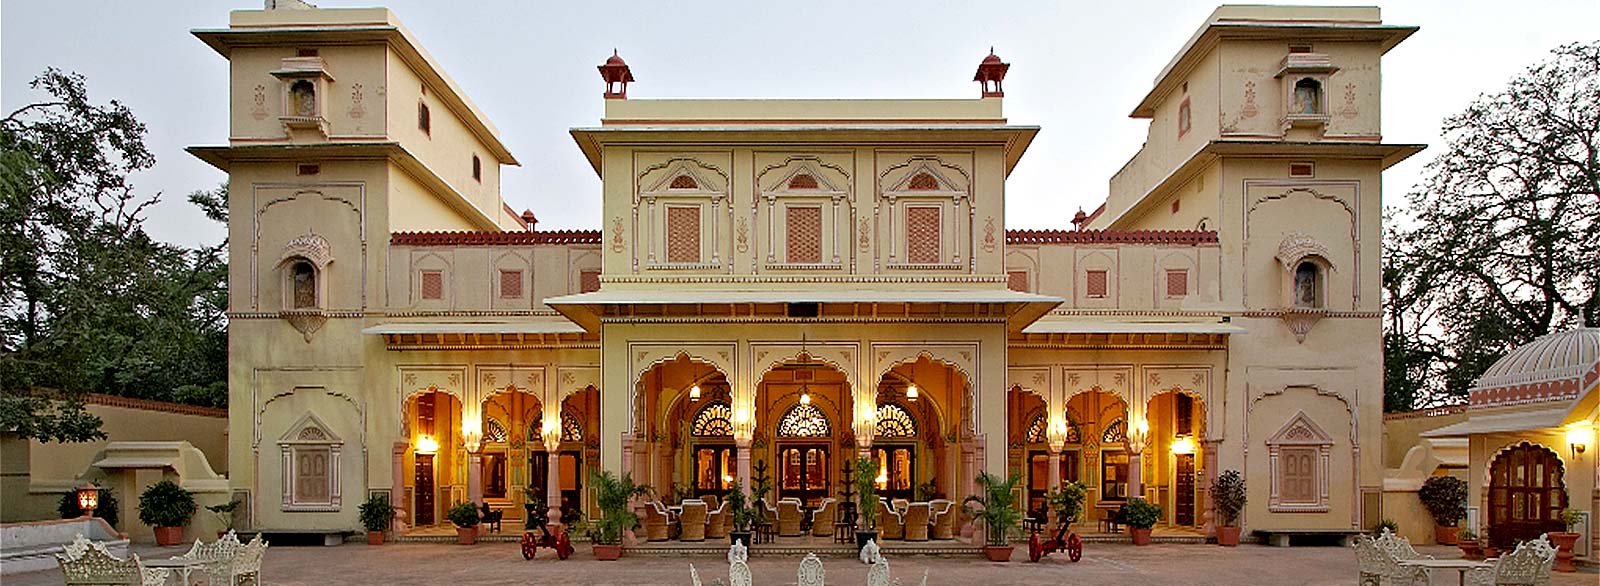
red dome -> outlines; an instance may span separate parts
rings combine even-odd
[[[614,53],[612,57],[608,58],[605,65],[624,66],[627,65],[622,58],[621,59],[616,50],[614,48]]]
[[[987,64],[997,64],[1002,62],[1001,58],[999,58],[991,49],[991,53],[987,57],[983,59],[982,63]]]

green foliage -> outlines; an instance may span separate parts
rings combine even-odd
[[[395,514],[395,509],[392,505],[387,495],[381,493],[372,494],[359,508],[359,519],[365,529],[375,532],[388,530],[392,522]]]
[[[1210,489],[1210,493],[1213,499],[1221,521],[1221,525],[1232,527],[1237,526],[1239,515],[1247,502],[1247,493],[1245,480],[1240,472],[1236,470],[1227,470],[1216,477]]]
[[[1390,518],[1383,518],[1373,529],[1373,534],[1377,535],[1382,533],[1384,529],[1388,529],[1392,533],[1398,534],[1399,530],[1399,524]]]
[[[982,520],[985,524],[989,545],[1007,545],[1012,534],[1019,534],[1023,513],[1017,502],[1016,493],[1022,477],[1018,471],[1005,478],[982,471],[975,480],[981,487],[982,495],[969,495],[962,501],[963,510],[966,514]],[[973,508],[970,503],[978,503],[982,508]]]
[[[1418,492],[1418,497],[1438,525],[1445,526],[1453,526],[1467,515],[1468,486],[1466,482],[1453,476],[1433,476],[1424,481]]]
[[[104,487],[100,487],[97,506],[94,512],[94,516],[105,520],[114,527],[117,525],[119,517],[119,504],[112,491]],[[68,519],[82,517],[83,512],[78,503],[76,490],[64,494],[58,503],[58,512],[61,519]]]
[[[140,522],[151,527],[182,527],[188,524],[198,508],[192,493],[182,488],[171,480],[163,480],[150,486],[141,494],[138,505]]]
[[[1560,518],[1569,532],[1576,528],[1578,524],[1582,519],[1582,515],[1579,510],[1571,508],[1564,508],[1561,514]]]
[[[915,500],[921,502],[931,501],[938,498],[938,493],[937,484],[932,480],[915,485]]]
[[[1462,528],[1458,533],[1458,540],[1465,542],[1472,542],[1478,540],[1478,535],[1470,529],[1466,528]]]
[[[1600,41],[1556,47],[1549,58],[1510,80],[1503,90],[1481,96],[1442,124],[1446,145],[1427,168],[1425,180],[1409,195],[1409,208],[1389,221],[1384,239],[1385,409],[1402,410],[1465,402],[1468,389],[1489,366],[1512,349],[1547,334],[1577,326],[1600,327],[1600,207],[1600,90]]]
[[[1159,505],[1152,503],[1141,497],[1134,497],[1129,500],[1124,507],[1125,520],[1129,526],[1139,529],[1149,529],[1160,520],[1162,509]]]
[[[876,528],[878,498],[876,494],[875,480],[877,472],[877,463],[870,457],[858,457],[854,463],[854,482],[859,528]]]
[[[732,484],[729,494],[726,499],[726,503],[729,507],[734,531],[743,532],[749,532],[756,522],[760,521],[760,512],[749,505],[749,501],[738,481]]]
[[[591,476],[591,484],[596,492],[596,500],[602,516],[594,522],[592,539],[599,545],[613,545],[621,543],[623,531],[638,526],[638,516],[627,508],[629,501],[635,497],[647,495],[651,490],[648,485],[636,484],[628,473],[619,477],[608,470],[597,470]]]
[[[234,529],[234,513],[243,502],[235,499],[226,503],[204,507],[215,515],[225,530],[230,530]]]
[[[467,502],[462,502],[454,505],[448,509],[446,517],[456,526],[463,529],[475,527],[480,523],[480,518],[478,509],[473,503]]]
[[[213,406],[226,403],[226,264],[223,245],[190,249],[154,241],[143,231],[143,215],[159,198],[139,195],[127,178],[154,165],[154,158],[143,143],[145,128],[121,102],[91,103],[82,77],[48,68],[30,86],[45,95],[0,119],[0,251],[0,363],[0,429],[27,438],[65,442],[103,439],[98,419],[82,411],[81,396],[90,391],[141,398],[186,401]],[[211,217],[225,211],[226,192],[220,189],[190,196]]]
[[[1047,493],[1045,498],[1048,506],[1056,513],[1057,518],[1062,519],[1068,524],[1077,522],[1087,495],[1087,489],[1083,484],[1076,482],[1066,482],[1062,486]]]

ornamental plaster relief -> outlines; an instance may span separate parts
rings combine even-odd
[[[568,396],[589,388],[600,389],[602,370],[597,364],[592,366],[557,366],[556,388],[559,400],[565,400]]]
[[[1063,383],[1063,402],[1069,401],[1078,394],[1093,391],[1105,392],[1115,395],[1130,407],[1143,405],[1143,401],[1135,400],[1139,396],[1135,387],[1134,366],[1130,364],[1123,365],[1075,365],[1063,366],[1060,370]]]
[[[875,393],[876,384],[869,389],[860,384],[859,369],[860,344],[855,342],[822,342],[799,344],[784,342],[765,342],[751,341],[748,345],[749,360],[752,370],[749,380],[754,384],[759,384],[768,372],[787,362],[797,362],[802,352],[812,359],[826,364],[843,373],[853,396],[866,392]]]
[[[364,182],[309,182],[305,183],[252,183],[250,189],[250,206],[253,211],[250,224],[249,299],[234,298],[232,307],[249,307],[256,311],[286,309],[284,286],[288,281],[282,273],[286,253],[303,253],[325,273],[319,280],[334,286],[318,283],[323,292],[318,299],[322,309],[363,309],[367,306],[365,288],[367,275],[365,206],[366,187]],[[341,264],[346,268],[329,271],[335,256],[358,259]]]
[[[546,366],[524,366],[490,367],[479,366],[475,368],[477,375],[476,402],[480,404],[487,402],[495,395],[514,392],[522,392],[538,397],[541,402],[547,397]]]

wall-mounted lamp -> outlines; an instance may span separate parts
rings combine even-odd
[[[692,402],[698,402],[701,397],[701,387],[697,384],[691,387],[689,391],[689,397]]]
[[[1195,441],[1190,436],[1183,436],[1175,439],[1171,446],[1172,453],[1180,455],[1193,454],[1196,448]]]
[[[87,483],[76,489],[76,496],[79,506],[82,511],[84,517],[92,517],[96,508],[98,507],[98,497],[99,487],[91,483]]]
[[[418,437],[415,451],[420,454],[433,454],[437,453],[439,446],[437,442],[432,436],[424,435]]]
[[[917,402],[919,395],[919,390],[916,384],[910,384],[907,388],[905,393],[906,399],[910,402]]]
[[[1574,458],[1585,452],[1588,444],[1593,435],[1592,429],[1585,425],[1569,427],[1566,434],[1568,443]]]
[[[541,425],[541,437],[547,447],[555,445],[559,445],[560,437],[560,431],[559,414],[558,416],[545,419]]]

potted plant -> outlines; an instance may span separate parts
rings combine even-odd
[[[623,531],[636,527],[639,523],[638,516],[627,507],[630,499],[650,493],[649,485],[636,484],[628,473],[619,477],[610,471],[598,470],[591,475],[591,484],[596,492],[596,501],[600,509],[600,518],[593,522],[589,533],[596,559],[604,561],[616,560],[620,557]]]
[[[182,488],[172,480],[163,480],[150,486],[141,494],[138,507],[140,521],[154,529],[157,544],[163,546],[178,545],[182,540],[183,527],[187,525],[198,508],[192,493]]]
[[[1480,534],[1480,538],[1482,545],[1482,552],[1485,559],[1499,558],[1499,549],[1494,545],[1487,528],[1484,528]]]
[[[1386,530],[1393,534],[1399,534],[1399,527],[1397,522],[1388,518],[1383,518],[1372,530],[1374,536],[1381,535]]]
[[[856,533],[856,541],[859,549],[864,548],[867,542],[876,541],[878,534],[876,523],[878,508],[878,500],[875,481],[877,466],[872,458],[862,457],[856,459],[854,467],[854,486],[857,506],[858,522]]]
[[[760,518],[759,512],[753,507],[749,506],[748,498],[744,493],[740,485],[736,480],[731,487],[731,492],[727,495],[726,503],[730,510],[732,525],[730,539],[732,543],[739,543],[748,548],[751,544],[751,536],[753,528]]]
[[[1159,520],[1162,514],[1161,507],[1140,497],[1135,497],[1130,499],[1124,507],[1125,519],[1130,528],[1134,545],[1140,546],[1149,545],[1153,525]]]
[[[1482,548],[1478,542],[1478,535],[1470,529],[1463,528],[1458,534],[1458,547],[1463,551],[1463,559],[1468,560],[1480,560],[1484,559]]]
[[[1457,523],[1466,516],[1466,506],[1468,495],[1468,487],[1465,481],[1452,476],[1435,476],[1427,479],[1418,491],[1418,497],[1435,521],[1435,535],[1437,543],[1443,545],[1456,545]]]
[[[358,509],[360,521],[367,531],[368,543],[372,545],[380,545],[384,542],[385,532],[391,525],[395,511],[387,495],[380,493],[373,493]]]
[[[1083,484],[1075,482],[1066,482],[1059,488],[1049,491],[1046,495],[1046,501],[1049,507],[1055,512],[1058,522],[1068,526],[1077,522],[1087,495],[1087,489]]]
[[[113,528],[117,525],[119,517],[119,507],[118,502],[111,490],[104,487],[98,487],[98,505],[93,511],[93,517],[105,519]],[[58,504],[58,512],[61,519],[71,519],[83,517],[84,513],[79,503],[76,492],[68,492],[63,494]]]
[[[1009,561],[1014,548],[1009,541],[1012,534],[1017,532],[1023,514],[1016,501],[1015,492],[1021,480],[1021,473],[1014,473],[1005,479],[987,472],[981,472],[976,479],[981,488],[982,495],[969,495],[963,501],[963,513],[983,521],[986,529],[987,539],[984,551],[987,558],[995,563]],[[981,510],[970,505],[975,502],[981,505]]]
[[[1210,491],[1221,522],[1216,529],[1218,545],[1231,547],[1239,544],[1240,535],[1239,516],[1247,501],[1247,495],[1245,481],[1241,473],[1236,470],[1227,470],[1214,479]]]
[[[463,502],[453,505],[447,512],[447,517],[457,528],[459,545],[472,545],[476,543],[477,535],[477,527],[480,522],[479,510],[472,502]]]
[[[221,527],[217,532],[219,540],[226,535],[226,533],[234,529],[234,513],[242,503],[240,500],[234,500],[227,503],[204,507],[209,511],[213,513],[220,522]]]
[[[1581,513],[1575,509],[1565,508],[1561,514],[1561,518],[1567,530],[1563,532],[1551,532],[1547,534],[1550,541],[1557,549],[1553,570],[1562,572],[1575,572],[1576,568],[1571,563],[1574,556],[1573,547],[1582,535],[1573,531],[1581,520]]]

